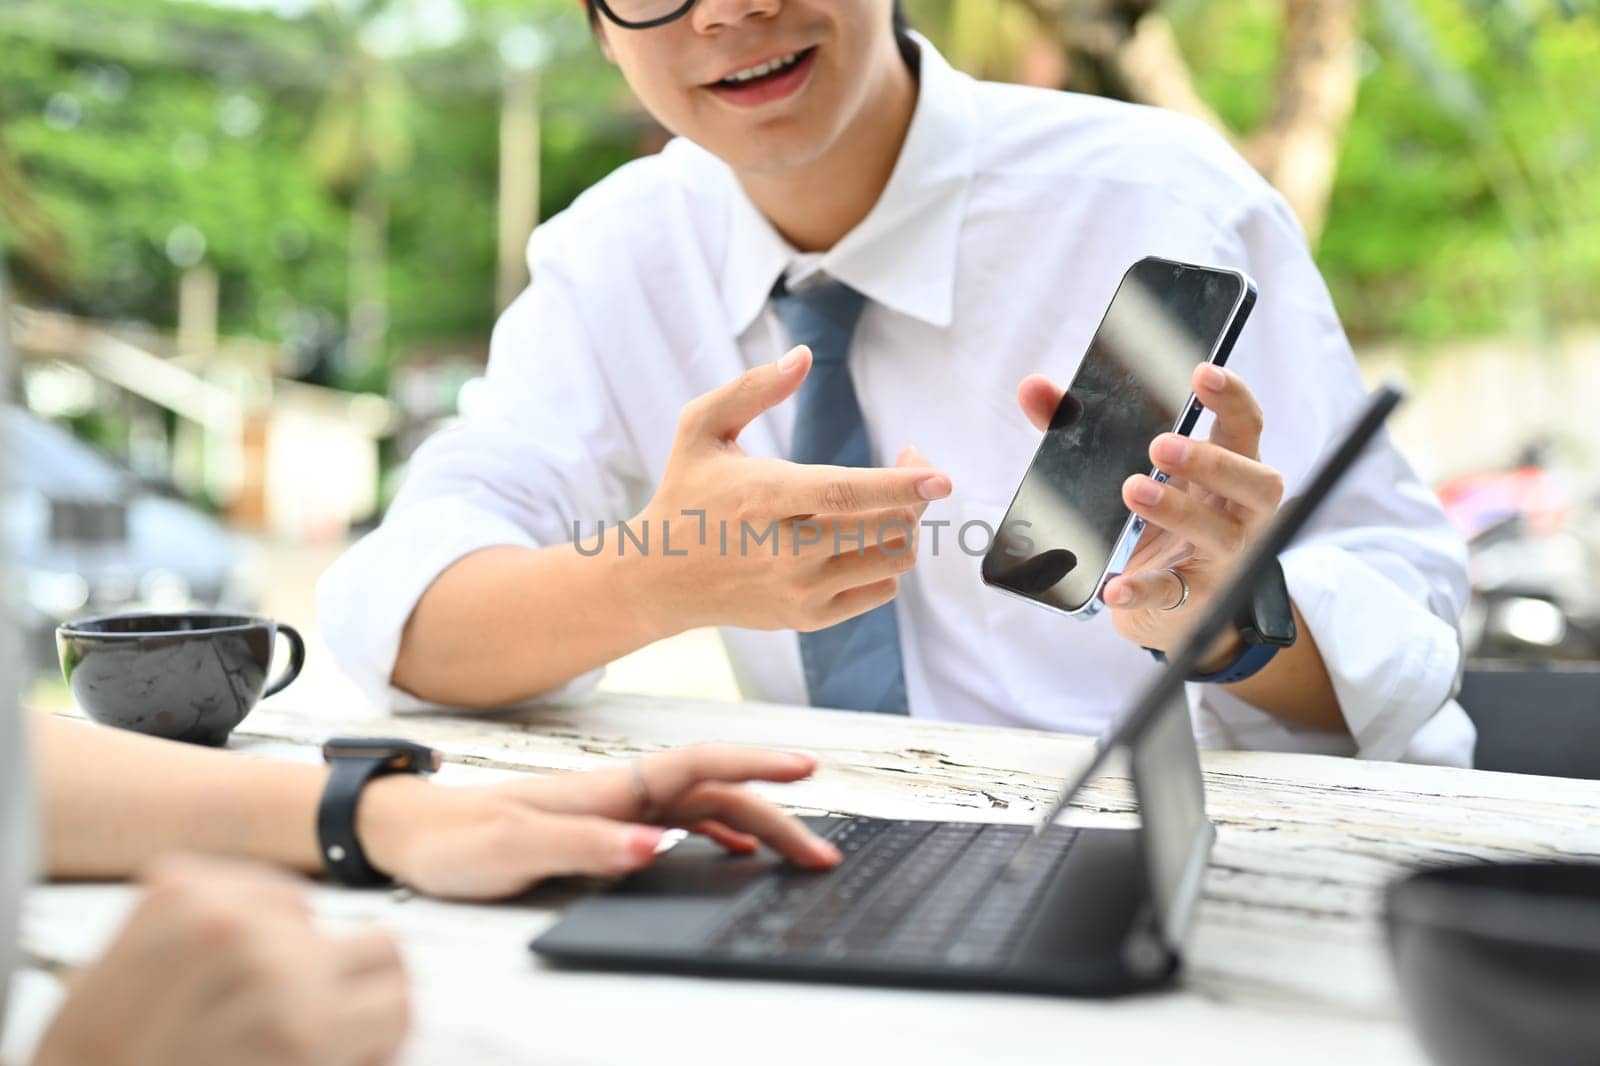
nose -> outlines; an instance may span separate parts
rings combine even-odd
[[[699,0],[689,14],[696,32],[705,34],[714,32],[753,18],[772,18],[782,9],[783,0]]]

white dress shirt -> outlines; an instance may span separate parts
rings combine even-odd
[[[1263,458],[1283,473],[1291,496],[1365,395],[1348,344],[1295,220],[1279,196],[1210,129],[1177,114],[1087,96],[973,81],[921,41],[920,89],[912,124],[890,182],[868,217],[823,256],[799,256],[748,201],[728,166],[686,139],[617,170],[536,232],[528,249],[533,282],[497,323],[484,385],[463,402],[463,421],[423,445],[384,524],[352,548],[326,575],[318,592],[322,627],[335,656],[372,698],[397,709],[418,704],[389,685],[404,623],[426,587],[454,560],[489,545],[556,545],[638,512],[662,475],[682,405],[789,347],[768,297],[778,276],[803,263],[867,295],[849,361],[876,462],[913,443],[954,481],[954,495],[927,508],[926,520],[947,522],[934,546],[925,528],[917,565],[896,600],[911,714],[917,717],[1100,733],[1158,667],[1149,654],[1117,635],[1106,614],[1081,623],[988,589],[979,579],[982,527],[970,528],[967,553],[954,543],[964,522],[998,523],[1039,441],[1015,403],[1016,383],[1031,371],[1068,381],[1126,267],[1145,255],[1240,268],[1259,282],[1260,299],[1231,360],[1266,411]],[[1475,734],[1453,697],[1460,661],[1457,621],[1466,597],[1465,551],[1411,467],[1385,436],[1351,474],[1283,562],[1290,591],[1329,669],[1351,737],[1293,727],[1211,686],[1190,686],[1196,732],[1204,744],[1468,764]],[[754,698],[799,704],[808,699],[794,632],[723,631],[741,683]],[[750,454],[784,457],[794,425],[792,401],[754,421],[739,440]]]

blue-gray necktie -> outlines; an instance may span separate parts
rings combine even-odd
[[[866,300],[863,295],[838,282],[828,282],[791,294],[780,280],[773,294],[774,308],[795,343],[810,347],[814,364],[799,393],[797,417],[790,457],[796,463],[865,467],[873,464],[863,418],[847,364],[850,342]],[[823,630],[798,635],[810,702],[817,706],[898,714],[909,714],[896,617],[892,602]],[[877,542],[877,530],[867,528],[863,542],[870,547]]]

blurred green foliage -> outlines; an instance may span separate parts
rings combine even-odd
[[[1356,339],[1434,340],[1472,334],[1511,332],[1542,338],[1559,325],[1600,320],[1600,46],[1600,4],[1567,0],[1367,0],[1358,104],[1341,153],[1329,218],[1316,253],[1348,329]],[[1167,5],[1203,95],[1234,129],[1251,129],[1270,105],[1281,5],[1273,0],[1177,0]]]
[[[0,138],[20,164],[39,207],[68,241],[67,283],[58,286],[27,263],[2,223],[0,240],[25,298],[96,315],[173,323],[180,267],[203,237],[204,257],[222,275],[222,328],[316,349],[343,331],[349,267],[348,197],[315,161],[313,147],[357,42],[384,30],[382,0],[286,19],[183,0],[5,0],[0,6]],[[1534,331],[1597,318],[1600,264],[1600,23],[1594,0],[1368,0],[1360,100],[1340,161],[1330,220],[1317,253],[1352,335],[1426,340],[1481,332]],[[644,129],[618,77],[600,57],[572,0],[464,0],[470,26],[440,45],[421,41],[396,51],[391,72],[405,88],[382,122],[406,142],[402,165],[376,168],[389,205],[390,354],[488,332],[493,316],[500,43],[535,28],[551,57],[543,74],[541,214],[548,216],[637,150]],[[1166,5],[1204,96],[1235,128],[1248,130],[1269,107],[1281,5],[1273,0],[1172,0]]]
[[[0,139],[24,170],[33,200],[68,242],[67,283],[59,287],[21,256],[16,237],[0,220],[0,243],[23,298],[91,315],[174,325],[179,279],[199,233],[206,261],[221,275],[221,329],[283,341],[310,351],[336,344],[345,324],[349,265],[348,191],[329,175],[317,141],[360,135],[336,114],[338,75],[352,63],[355,29],[323,16],[294,19],[175,0],[6,0],[0,9]],[[594,49],[582,16],[568,0],[472,0],[473,32],[439,47],[410,48],[390,64],[408,89],[384,118],[388,136],[408,141],[397,166],[380,175],[389,203],[387,280],[390,353],[486,334],[493,321],[501,38],[535,30],[550,58],[542,77],[541,215],[547,217],[635,152],[641,130],[620,80]]]

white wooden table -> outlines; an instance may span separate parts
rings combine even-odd
[[[1384,951],[1378,913],[1381,887],[1406,866],[1481,857],[1600,859],[1600,784],[1308,756],[1221,752],[1204,755],[1209,809],[1219,835],[1178,990],[1108,1002],[1021,996],[569,972],[546,969],[525,946],[556,917],[563,898],[549,891],[495,906],[450,905],[396,893],[316,889],[316,905],[329,924],[383,926],[401,941],[415,984],[418,1029],[404,1061],[416,1064],[742,1062],[931,1062],[1040,1063],[1058,1061],[1199,1062],[1416,1063],[1423,1061],[1400,1014]],[[593,767],[667,745],[709,740],[806,749],[823,760],[815,779],[768,793],[802,811],[1028,822],[1091,749],[1086,738],[753,704],[719,704],[608,696],[586,704],[486,717],[419,716],[383,721],[265,705],[242,726],[232,746],[251,753],[312,761],[326,735],[381,732],[425,741],[446,753],[445,783],[482,781],[509,774]],[[133,893],[123,886],[87,885],[38,888],[24,908],[24,943],[38,953],[70,961],[91,959],[129,908]],[[13,1003],[13,1054],[42,1026],[58,993],[42,976],[25,978]],[[1082,824],[1126,824],[1132,803],[1126,780],[1097,781],[1071,819]]]

